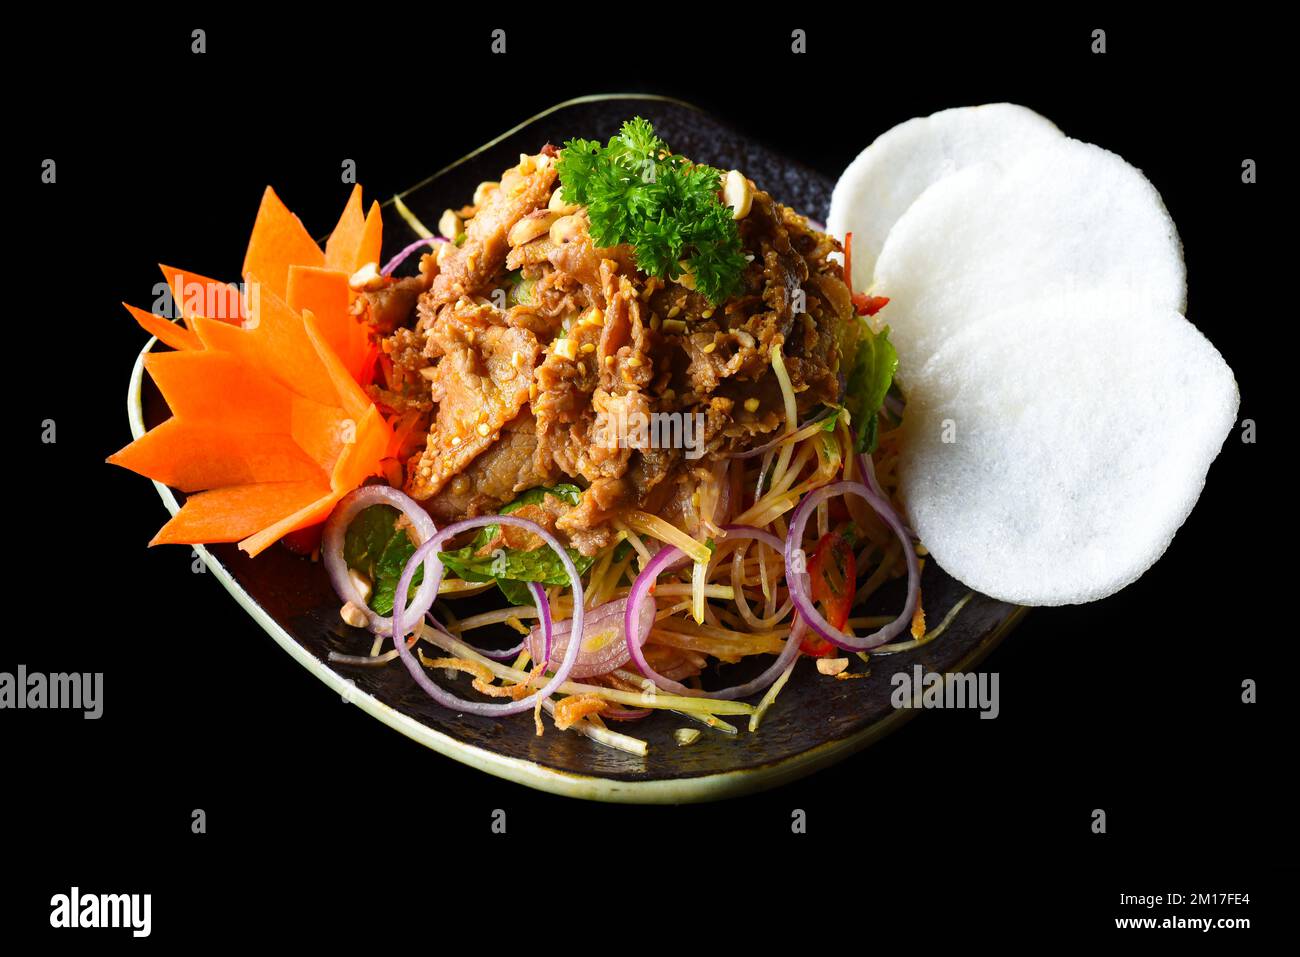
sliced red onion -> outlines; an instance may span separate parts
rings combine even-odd
[[[888,497],[880,485],[874,469],[874,463],[869,453],[863,452],[858,454],[858,465],[863,477],[863,481],[874,494],[883,501],[888,503]]]
[[[540,628],[542,633],[543,656],[540,660],[548,667],[550,663],[553,647],[553,624],[551,610],[544,589],[540,583],[530,581],[528,585],[538,611]],[[519,647],[530,640],[526,637]]]
[[[525,649],[527,639],[522,640],[516,645],[509,649],[499,650],[482,648],[468,643],[458,636],[452,635],[453,638],[483,657],[498,661],[507,661],[513,659]]]
[[[451,633],[430,612],[425,615],[426,621],[438,630],[462,643],[481,656],[500,661],[512,659],[525,649],[529,639],[525,638],[509,649],[487,649],[478,647]],[[536,583],[527,583],[532,594],[546,636],[545,640],[548,648],[551,623],[550,607],[542,587]]]
[[[443,689],[432,680],[407,646],[405,621],[419,621],[423,613],[412,618],[407,615],[406,596],[417,567],[432,562],[433,572],[425,571],[426,579],[434,582],[434,599],[441,582],[444,567],[436,555],[447,541],[467,531],[490,525],[508,525],[522,529],[538,537],[557,554],[570,580],[574,605],[572,627],[581,635],[584,624],[583,588],[580,576],[567,551],[551,533],[536,523],[513,515],[484,515],[450,524],[418,547],[406,564],[396,590],[392,619],[395,646],[403,663],[418,685],[437,702],[456,711],[491,717],[501,717],[532,710],[539,700],[545,700],[568,679],[580,651],[581,642],[571,642],[561,663],[548,683],[535,693],[517,701],[494,703],[465,700]],[[549,606],[541,589],[533,595],[543,603],[539,610],[544,619],[550,616]]]
[[[630,657],[625,641],[621,640],[626,602],[624,598],[603,604],[589,611],[584,629],[579,657],[570,675],[573,680],[607,673],[626,664]],[[554,654],[565,654],[571,633],[571,622],[563,621],[554,627]],[[544,636],[541,626],[534,628],[528,639],[530,651],[535,660],[549,660],[542,656]],[[653,625],[655,609],[647,603],[642,610],[642,629],[647,632]],[[592,639],[605,632],[614,633],[612,638],[595,650],[588,649]]]
[[[703,691],[689,687],[656,672],[646,660],[642,647],[651,629],[639,626],[642,619],[641,609],[658,577],[673,563],[686,556],[676,546],[668,546],[657,552],[636,579],[626,600],[625,619],[625,637],[630,657],[642,675],[651,680],[660,689],[679,695],[722,700],[735,700],[762,690],[771,685],[799,654],[799,640],[789,639],[772,665],[756,678],[743,684],[716,691]]]
[[[895,524],[902,527],[910,540],[917,540],[916,534],[902,519],[893,507],[888,496],[880,485],[875,472],[873,460],[868,453],[863,452],[858,455],[859,467],[868,486],[893,518],[891,526]],[[884,517],[879,508],[875,510]]]
[[[448,242],[446,238],[440,237],[421,238],[403,248],[381,269],[381,275],[388,276],[415,251],[425,246],[433,247],[437,242]]]
[[[549,602],[541,585],[535,582],[528,582],[528,587],[533,597],[538,613],[545,651],[545,657],[541,660],[549,664],[550,656],[552,620]],[[509,649],[499,650],[481,648],[464,641],[463,637],[459,637],[451,636],[484,657],[500,661],[512,659],[519,655],[528,644],[530,638],[526,637]],[[430,623],[445,633],[450,634],[430,613],[425,616]]]
[[[791,436],[813,424],[825,419],[832,411],[828,408],[824,408],[818,414],[797,426],[794,430],[787,430],[775,438],[760,446],[749,449],[743,452],[727,453],[725,457],[732,459],[748,459],[756,457],[778,446]]]
[[[437,620],[431,610],[425,614],[425,619],[430,625],[434,627],[445,635],[460,640],[447,629],[441,622]],[[501,655],[505,652],[499,652]]]
[[[784,552],[784,544],[778,537],[771,533],[753,526],[745,525],[728,525],[722,527],[728,539],[755,540],[779,552]]]
[[[803,498],[792,515],[785,550],[787,586],[801,620],[806,621],[809,628],[826,641],[848,651],[864,651],[885,643],[909,625],[913,617],[919,596],[919,565],[910,537],[889,502],[860,481],[841,481],[818,488]],[[872,634],[861,638],[849,635],[831,626],[816,607],[810,596],[806,560],[796,563],[796,554],[802,555],[802,543],[808,520],[820,502],[842,494],[852,494],[864,499],[901,540],[908,569],[907,596],[903,610],[899,617]]]
[[[323,531],[321,553],[327,572],[340,600],[352,603],[366,614],[370,631],[380,635],[392,635],[392,618],[377,615],[353,585],[344,555],[345,534],[353,519],[363,510],[373,505],[389,505],[399,510],[411,522],[423,544],[434,538],[437,530],[430,516],[420,504],[402,492],[386,485],[368,485],[354,490],[340,500],[327,521]],[[409,614],[412,619],[421,617],[432,607],[437,587],[433,579],[434,564],[431,560],[425,562],[424,578],[412,601]]]
[[[754,614],[743,592],[736,569],[742,560],[742,551],[738,548],[733,555],[733,589],[738,610],[746,623],[757,630],[764,630],[776,626],[789,612],[794,603],[789,597],[778,612],[767,618],[760,618]],[[728,539],[754,540],[783,555],[784,551],[784,543],[774,535],[756,527],[743,525],[730,525],[723,528]]]

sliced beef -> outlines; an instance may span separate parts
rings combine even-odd
[[[579,461],[594,419],[591,397],[600,380],[599,360],[596,354],[603,329],[597,313],[589,311],[571,322],[566,336],[552,342],[547,354],[537,371],[532,403],[537,422],[539,469],[556,466],[571,476],[581,475]]]
[[[511,270],[536,270],[543,265],[550,262],[550,253],[557,247],[548,237],[544,236],[524,244],[511,248],[506,258],[506,269]]]
[[[353,306],[354,312],[370,326],[374,335],[386,336],[401,328],[412,326],[419,298],[429,288],[432,274],[421,272],[421,274],[396,280],[377,289],[360,293]]]
[[[387,383],[371,393],[388,408],[418,412],[431,421],[423,450],[409,461],[407,487],[440,522],[496,510],[526,489],[569,479],[586,489],[576,508],[555,500],[537,508],[537,520],[556,529],[585,554],[593,554],[613,542],[613,520],[631,508],[645,509],[690,529],[699,521],[693,502],[703,479],[711,496],[724,455],[767,440],[786,425],[785,399],[771,364],[772,349],[779,349],[793,385],[799,414],[839,398],[842,350],[853,346],[856,319],[840,265],[828,258],[839,244],[762,191],[755,191],[750,211],[737,225],[748,264],[738,293],[717,305],[693,288],[688,275],[674,282],[641,274],[631,247],[600,248],[592,241],[584,209],[560,217],[549,205],[557,184],[553,148],[522,160],[475,204],[460,211],[467,221],[463,245],[422,261],[422,275],[364,294],[357,307],[381,338]]]
[[[526,215],[546,205],[556,178],[555,165],[548,156],[543,164],[540,156],[526,158],[504,175],[498,188],[489,195],[466,225],[464,242],[459,248],[446,255],[428,293],[421,298],[421,308],[427,313],[434,313],[438,307],[479,291],[502,270],[508,250],[507,235],[511,227]]]
[[[588,232],[588,225],[584,215],[578,214],[574,226],[561,243],[553,246],[548,255],[549,261],[557,271],[572,277],[586,288],[589,300],[594,304],[604,306],[603,296],[605,277],[611,270],[630,278],[636,276],[637,272],[633,251],[630,246],[599,247],[595,245]]]
[[[408,473],[407,490],[415,499],[427,499],[438,493],[448,480],[462,472],[476,457],[500,439],[503,427],[516,418],[528,400],[533,371],[541,354],[537,339],[528,331],[504,324],[504,316],[490,305],[444,306],[430,327],[425,353],[438,360],[430,372],[430,396],[437,407],[424,451],[412,460]]]
[[[568,512],[557,521],[557,529],[567,535],[572,543],[583,554],[592,556],[613,542],[613,532],[610,526],[612,519],[628,506],[628,485],[622,478],[599,478],[586,489],[578,506]]]
[[[444,485],[441,491],[425,502],[425,508],[440,522],[450,522],[465,517],[494,512],[517,497],[519,493],[539,486],[553,484],[559,478],[555,471],[543,472],[537,471],[535,454],[537,442],[534,417],[527,410],[523,412],[503,427],[500,439],[471,462],[467,468]]]
[[[707,396],[716,390],[724,379],[736,376],[752,380],[764,375],[770,367],[770,351],[761,351],[753,334],[744,329],[704,331],[685,336],[683,344],[690,358],[688,372],[692,389],[699,396]]]
[[[373,385],[369,387],[371,397],[387,408],[400,412],[410,411],[429,412],[433,406],[425,371],[429,365],[429,358],[424,354],[425,338],[409,328],[402,327],[380,340],[381,368],[383,372],[383,385]]]
[[[769,311],[760,323],[749,322],[748,327],[763,347],[770,347],[778,335],[784,337],[788,334],[802,291],[802,287],[809,274],[808,264],[792,246],[781,209],[767,193],[756,192],[750,214],[742,223],[742,240],[751,248],[756,249],[763,269],[763,283],[762,300]]]

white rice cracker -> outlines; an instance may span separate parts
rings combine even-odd
[[[945,341],[971,322],[1006,307],[1102,286],[1129,290],[1147,299],[1159,311],[1185,310],[1186,274],[1177,230],[1154,186],[1136,168],[1101,147],[1062,137],[1008,166],[985,164],[956,173],[930,187],[895,224],[877,262],[872,294],[891,297],[879,318],[890,325],[900,358],[898,378],[905,391],[914,374]]]
[[[1029,605],[1073,604],[1104,598],[1138,578],[1163,553],[1199,497],[1209,468],[1236,419],[1239,398],[1233,374],[1213,345],[1181,315],[1118,291],[1057,297],[1013,307],[966,327],[946,342],[920,372],[904,413],[899,489],[916,533],[942,568],[973,589],[1005,601]]]
[[[901,123],[876,138],[846,169],[833,189],[827,229],[842,240],[848,231],[853,231],[853,289],[861,291],[870,287],[875,261],[892,226],[923,191],[935,182],[970,165],[986,161],[1010,163],[1034,147],[1062,136],[1056,126],[1038,113],[1016,104],[999,103],[950,109]]]

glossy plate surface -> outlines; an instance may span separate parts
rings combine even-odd
[[[212,572],[277,643],[336,692],[394,728],[448,757],[504,778],[555,793],[605,801],[672,803],[718,799],[781,784],[848,756],[897,727],[913,712],[891,707],[889,676],[916,663],[931,671],[963,671],[975,666],[1019,619],[1025,610],[976,594],[940,638],[920,649],[874,660],[870,678],[839,681],[819,675],[810,661],[801,662],[756,733],[747,733],[743,717],[731,719],[742,730],[735,736],[714,732],[671,712],[615,727],[649,741],[649,754],[641,758],[599,746],[575,734],[556,731],[547,717],[545,736],[536,736],[530,715],[499,721],[448,711],[425,696],[398,662],[378,669],[336,666],[325,661],[329,651],[368,654],[370,637],[341,623],[337,602],[322,567],[275,547],[251,560],[231,544],[197,549]],[[523,153],[576,136],[605,139],[632,115],[646,116],[675,151],[721,168],[739,168],[774,197],[813,218],[824,222],[833,183],[821,174],[786,159],[685,103],[657,98],[620,95],[568,101],[528,121],[402,194],[404,204],[431,227],[445,208],[464,205],[480,181],[494,180]],[[138,360],[132,376],[127,406],[134,436],[168,417],[168,409]],[[928,561],[923,578],[924,605],[931,625],[968,591]],[[416,238],[390,202],[384,209],[385,257]],[[871,613],[886,613],[902,604],[902,582],[883,588]],[[701,736],[690,746],[678,747],[672,733],[682,727],[701,728]],[[173,491],[155,483],[169,511],[180,508]],[[742,665],[728,671],[725,683],[737,681]],[[471,694],[464,679],[454,685],[459,695]]]

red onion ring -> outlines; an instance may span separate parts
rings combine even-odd
[[[528,585],[538,611],[539,621],[543,635],[543,648],[544,654],[542,660],[546,666],[549,666],[552,653],[554,631],[551,610],[544,590],[540,583],[530,581]],[[520,644],[520,650],[529,639],[526,637]]]
[[[760,618],[754,614],[738,585],[733,572],[733,585],[735,585],[735,600],[742,617],[752,628],[761,629],[773,627],[783,619],[793,605],[793,600],[789,597],[778,612],[769,618]],[[777,536],[756,527],[743,525],[730,525],[722,527],[728,539],[754,540],[783,555],[784,551],[784,544]],[[739,547],[733,555],[733,564],[742,553]]]
[[[800,653],[800,641],[788,637],[785,645],[773,664],[756,678],[746,683],[715,691],[703,691],[689,687],[659,674],[648,663],[641,648],[650,630],[642,634],[639,628],[640,610],[658,576],[674,562],[685,555],[677,546],[666,546],[653,556],[636,579],[627,598],[624,623],[625,636],[630,656],[640,673],[661,689],[679,695],[720,700],[733,700],[747,696],[770,686]]]
[[[529,638],[525,638],[516,645],[508,649],[501,650],[480,648],[452,634],[429,612],[425,617],[428,622],[439,630],[461,642],[481,656],[499,661],[508,660],[515,657],[524,650]],[[533,596],[543,631],[546,655],[543,660],[549,663],[551,634],[551,615],[549,603],[540,584],[529,581],[528,586]]]
[[[381,275],[387,277],[416,250],[427,245],[432,248],[439,242],[449,242],[443,237],[420,238],[405,247],[392,257],[380,271]]]
[[[567,680],[579,654],[582,642],[571,642],[561,663],[548,683],[535,693],[517,701],[500,704],[465,700],[444,690],[431,679],[406,644],[406,595],[418,566],[432,562],[435,571],[426,573],[426,579],[434,581],[434,599],[441,584],[443,566],[436,554],[447,541],[467,531],[490,525],[508,525],[522,529],[540,538],[559,556],[572,585],[574,606],[572,627],[580,634],[584,623],[583,588],[580,576],[567,551],[551,533],[534,522],[511,515],[485,515],[460,521],[447,526],[418,547],[406,564],[396,590],[392,619],[395,646],[403,663],[417,684],[438,703],[460,712],[492,717],[502,717],[531,710],[540,701],[545,700]],[[549,605],[541,591],[545,617],[549,617]],[[410,620],[420,621],[423,613]]]
[[[888,496],[880,485],[875,472],[873,460],[868,453],[863,452],[858,454],[858,463],[867,485],[880,501],[884,508],[893,516],[896,523],[902,527],[910,540],[918,540],[915,532],[907,525],[893,508]],[[879,508],[875,510],[884,517]],[[906,548],[908,543],[904,542]]]
[[[398,509],[409,520],[424,542],[431,540],[438,532],[429,515],[419,503],[402,492],[385,485],[369,485],[358,488],[344,496],[336,505],[323,530],[321,553],[330,580],[340,600],[352,603],[366,614],[370,630],[377,635],[392,635],[392,618],[381,616],[374,612],[353,585],[344,555],[345,536],[349,525],[361,511],[373,505],[386,504]],[[436,592],[436,583],[431,582],[434,566],[431,561],[425,563],[425,577],[411,604],[411,617],[422,617],[432,607]]]
[[[885,643],[909,625],[913,617],[919,596],[919,565],[910,537],[892,507],[865,484],[853,481],[842,481],[817,488],[804,497],[793,513],[784,550],[788,589],[800,617],[821,638],[846,651],[865,651]],[[802,552],[802,541],[809,518],[820,502],[842,494],[852,494],[863,498],[900,539],[908,569],[907,598],[901,615],[864,639],[848,635],[830,625],[815,606],[808,591],[807,570],[797,570],[795,555]]]
[[[779,552],[784,552],[784,543],[775,535],[766,531],[753,526],[743,525],[727,525],[722,528],[728,539],[748,539],[757,541]]]
[[[863,476],[863,481],[874,494],[878,498],[887,503],[888,497],[880,485],[874,469],[874,463],[869,453],[863,452],[858,454],[858,464]]]
[[[595,635],[610,628],[607,623],[612,619],[614,629],[621,631],[627,598],[623,598],[589,609],[580,643],[582,647],[570,676],[573,680],[606,674],[627,663],[629,655],[624,642],[611,641],[595,651],[588,651],[586,642]],[[556,652],[563,654],[567,649],[572,632],[570,621],[564,621],[554,627],[554,637]],[[544,631],[539,625],[525,640],[535,660],[548,660],[551,652],[547,650],[545,658],[539,657]],[[647,605],[643,610],[642,628],[647,631],[653,626],[654,610]]]
[[[497,661],[506,661],[515,657],[526,648],[526,638],[510,649],[499,650],[482,648],[471,644],[452,634],[451,637],[459,641],[471,650],[484,657]],[[439,626],[438,631],[446,631]]]

